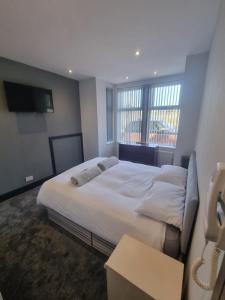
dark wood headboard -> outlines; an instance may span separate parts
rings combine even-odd
[[[119,144],[119,159],[133,162],[137,163],[141,163],[143,164],[157,166],[158,164],[158,146],[151,146],[139,144]]]

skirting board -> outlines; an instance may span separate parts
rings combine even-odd
[[[89,231],[83,227],[73,222],[56,212],[48,208],[47,207],[48,215],[49,219],[72,234],[73,235],[80,239],[88,245],[94,248],[102,253],[107,256],[110,256],[115,247],[116,246],[107,241],[101,238],[95,234]]]
[[[51,175],[47,177],[32,183],[28,184],[27,185],[22,187],[6,193],[1,195],[0,196],[0,202],[4,201],[8,199],[18,195],[27,191],[41,185],[42,184],[46,181],[52,178],[55,175]]]

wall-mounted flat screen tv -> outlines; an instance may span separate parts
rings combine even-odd
[[[53,104],[52,91],[47,89],[36,87],[5,81],[4,80],[4,85],[6,97],[8,108],[10,112],[30,112],[45,113],[49,113],[54,111]]]

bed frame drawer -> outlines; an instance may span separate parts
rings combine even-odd
[[[92,246],[92,236],[91,232],[87,230],[79,225],[73,222],[54,211],[50,209],[48,209],[48,215],[49,219],[69,232],[73,235],[85,242],[87,244],[91,246]]]
[[[53,222],[61,227],[90,246],[94,248],[107,256],[110,256],[115,247],[115,245],[107,241],[93,233],[81,226],[73,222],[56,212],[48,208],[47,207],[48,215],[49,219]]]
[[[99,251],[107,256],[110,256],[116,246],[105,240],[100,238],[100,237],[94,234],[92,234],[92,246]]]

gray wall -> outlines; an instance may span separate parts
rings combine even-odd
[[[33,175],[35,181],[51,175],[52,168],[48,140],[49,135],[50,136],[81,132],[80,117],[79,92],[77,82],[51,73],[22,64],[0,58],[0,195],[25,185],[25,176]],[[8,112],[3,85],[3,80],[6,80],[51,89],[53,93],[54,113],[43,114],[31,113],[16,113]]]
[[[81,115],[81,120],[83,137],[84,155],[84,160],[88,160],[98,156],[99,151],[98,144],[98,130],[97,107],[96,83],[96,78],[89,78],[91,79],[86,79],[79,82],[80,97]]]
[[[216,163],[220,161],[225,162],[225,77],[225,0],[222,0],[222,4],[214,38],[211,49],[209,60],[202,106],[200,117],[199,128],[196,143],[197,161],[200,201],[200,206],[192,244],[188,263],[186,276],[188,288],[186,294],[188,299],[193,300],[209,300],[211,296],[211,292],[204,291],[196,285],[190,275],[190,267],[193,262],[201,253],[204,246],[204,233],[203,222],[205,214],[205,208],[210,178],[216,167]],[[209,266],[211,259],[212,243],[207,248],[205,257],[207,264],[201,268],[199,272],[202,280],[207,281],[209,277]]]
[[[194,150],[199,120],[199,118],[202,100],[204,88],[206,71],[207,67],[208,59],[208,53],[202,53],[204,54],[191,55],[187,57],[186,62],[181,100],[181,104],[180,121],[177,142],[174,159],[174,164],[180,165],[181,157],[183,155],[189,155]]]

